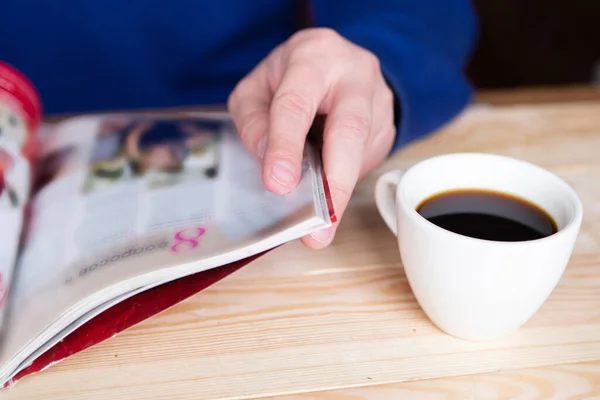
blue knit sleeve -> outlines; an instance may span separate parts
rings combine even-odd
[[[476,34],[476,17],[469,0],[314,0],[312,5],[315,26],[332,28],[349,40],[374,53],[379,58],[383,75],[397,97],[397,134],[393,150],[436,130],[454,118],[471,100],[472,88],[465,76],[464,70],[474,45]]]

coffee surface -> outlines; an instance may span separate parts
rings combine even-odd
[[[467,190],[459,190],[440,193],[427,199],[417,207],[417,212],[430,222],[444,229],[462,235],[485,240],[510,242],[535,240],[549,236],[557,232],[557,226],[554,220],[544,210],[525,200],[517,198],[507,194],[491,191]]]

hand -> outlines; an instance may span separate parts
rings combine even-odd
[[[326,114],[323,142],[323,164],[330,188],[335,211],[338,218],[342,217],[358,180],[381,163],[390,151],[395,135],[393,103],[393,94],[383,78],[377,57],[368,51],[348,41],[330,29],[313,28],[301,31],[276,48],[238,84],[228,100],[228,108],[244,143],[262,162],[262,180],[268,190],[283,195],[292,191],[298,184],[305,141],[316,114]],[[331,243],[338,223],[333,227],[302,238],[303,243],[312,248],[322,248]]]

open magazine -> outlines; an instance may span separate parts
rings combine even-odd
[[[19,118],[18,109],[0,101],[0,164],[3,174],[0,201],[0,381],[5,388],[27,373],[35,372],[104,339],[176,303],[224,277],[254,258],[275,247],[331,225],[333,218],[318,153],[310,144],[306,147],[300,184],[290,195],[280,196],[266,191],[261,183],[259,162],[244,148],[227,114],[190,114],[173,116],[131,115],[95,115],[76,117],[42,129],[27,129],[27,118]],[[26,152],[28,143],[35,143],[35,157]]]

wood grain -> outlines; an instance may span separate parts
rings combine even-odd
[[[542,368],[511,371],[488,374],[426,380],[387,385],[343,389],[332,391],[272,397],[272,400],[377,400],[399,399],[422,400],[462,400],[466,399],[479,400],[531,400],[535,399],[554,400],[566,400],[600,399],[600,363],[582,363],[580,364],[562,365]]]
[[[247,399],[278,395],[282,398],[314,399],[396,398],[408,394],[423,396],[418,398],[567,398],[588,398],[599,393],[600,363],[558,366],[559,364],[600,361],[600,102],[589,101],[578,103],[495,107],[475,106],[441,131],[403,150],[359,184],[334,244],[323,251],[309,251],[296,242],[284,246],[204,292],[106,342],[20,382],[15,388],[0,395],[0,399]],[[394,237],[389,233],[374,207],[372,191],[375,178],[386,170],[407,167],[421,159],[445,152],[480,151],[512,155],[544,166],[567,180],[580,195],[586,212],[576,249],[565,275],[547,303],[519,332],[494,342],[475,343],[457,340],[439,331],[423,314],[413,296],[402,269]]]
[[[479,103],[488,103],[496,105],[533,104],[565,102],[600,101],[600,86],[582,85],[573,85],[571,86],[548,86],[526,87],[520,87],[512,89],[499,89],[485,90],[477,93],[475,101]]]

